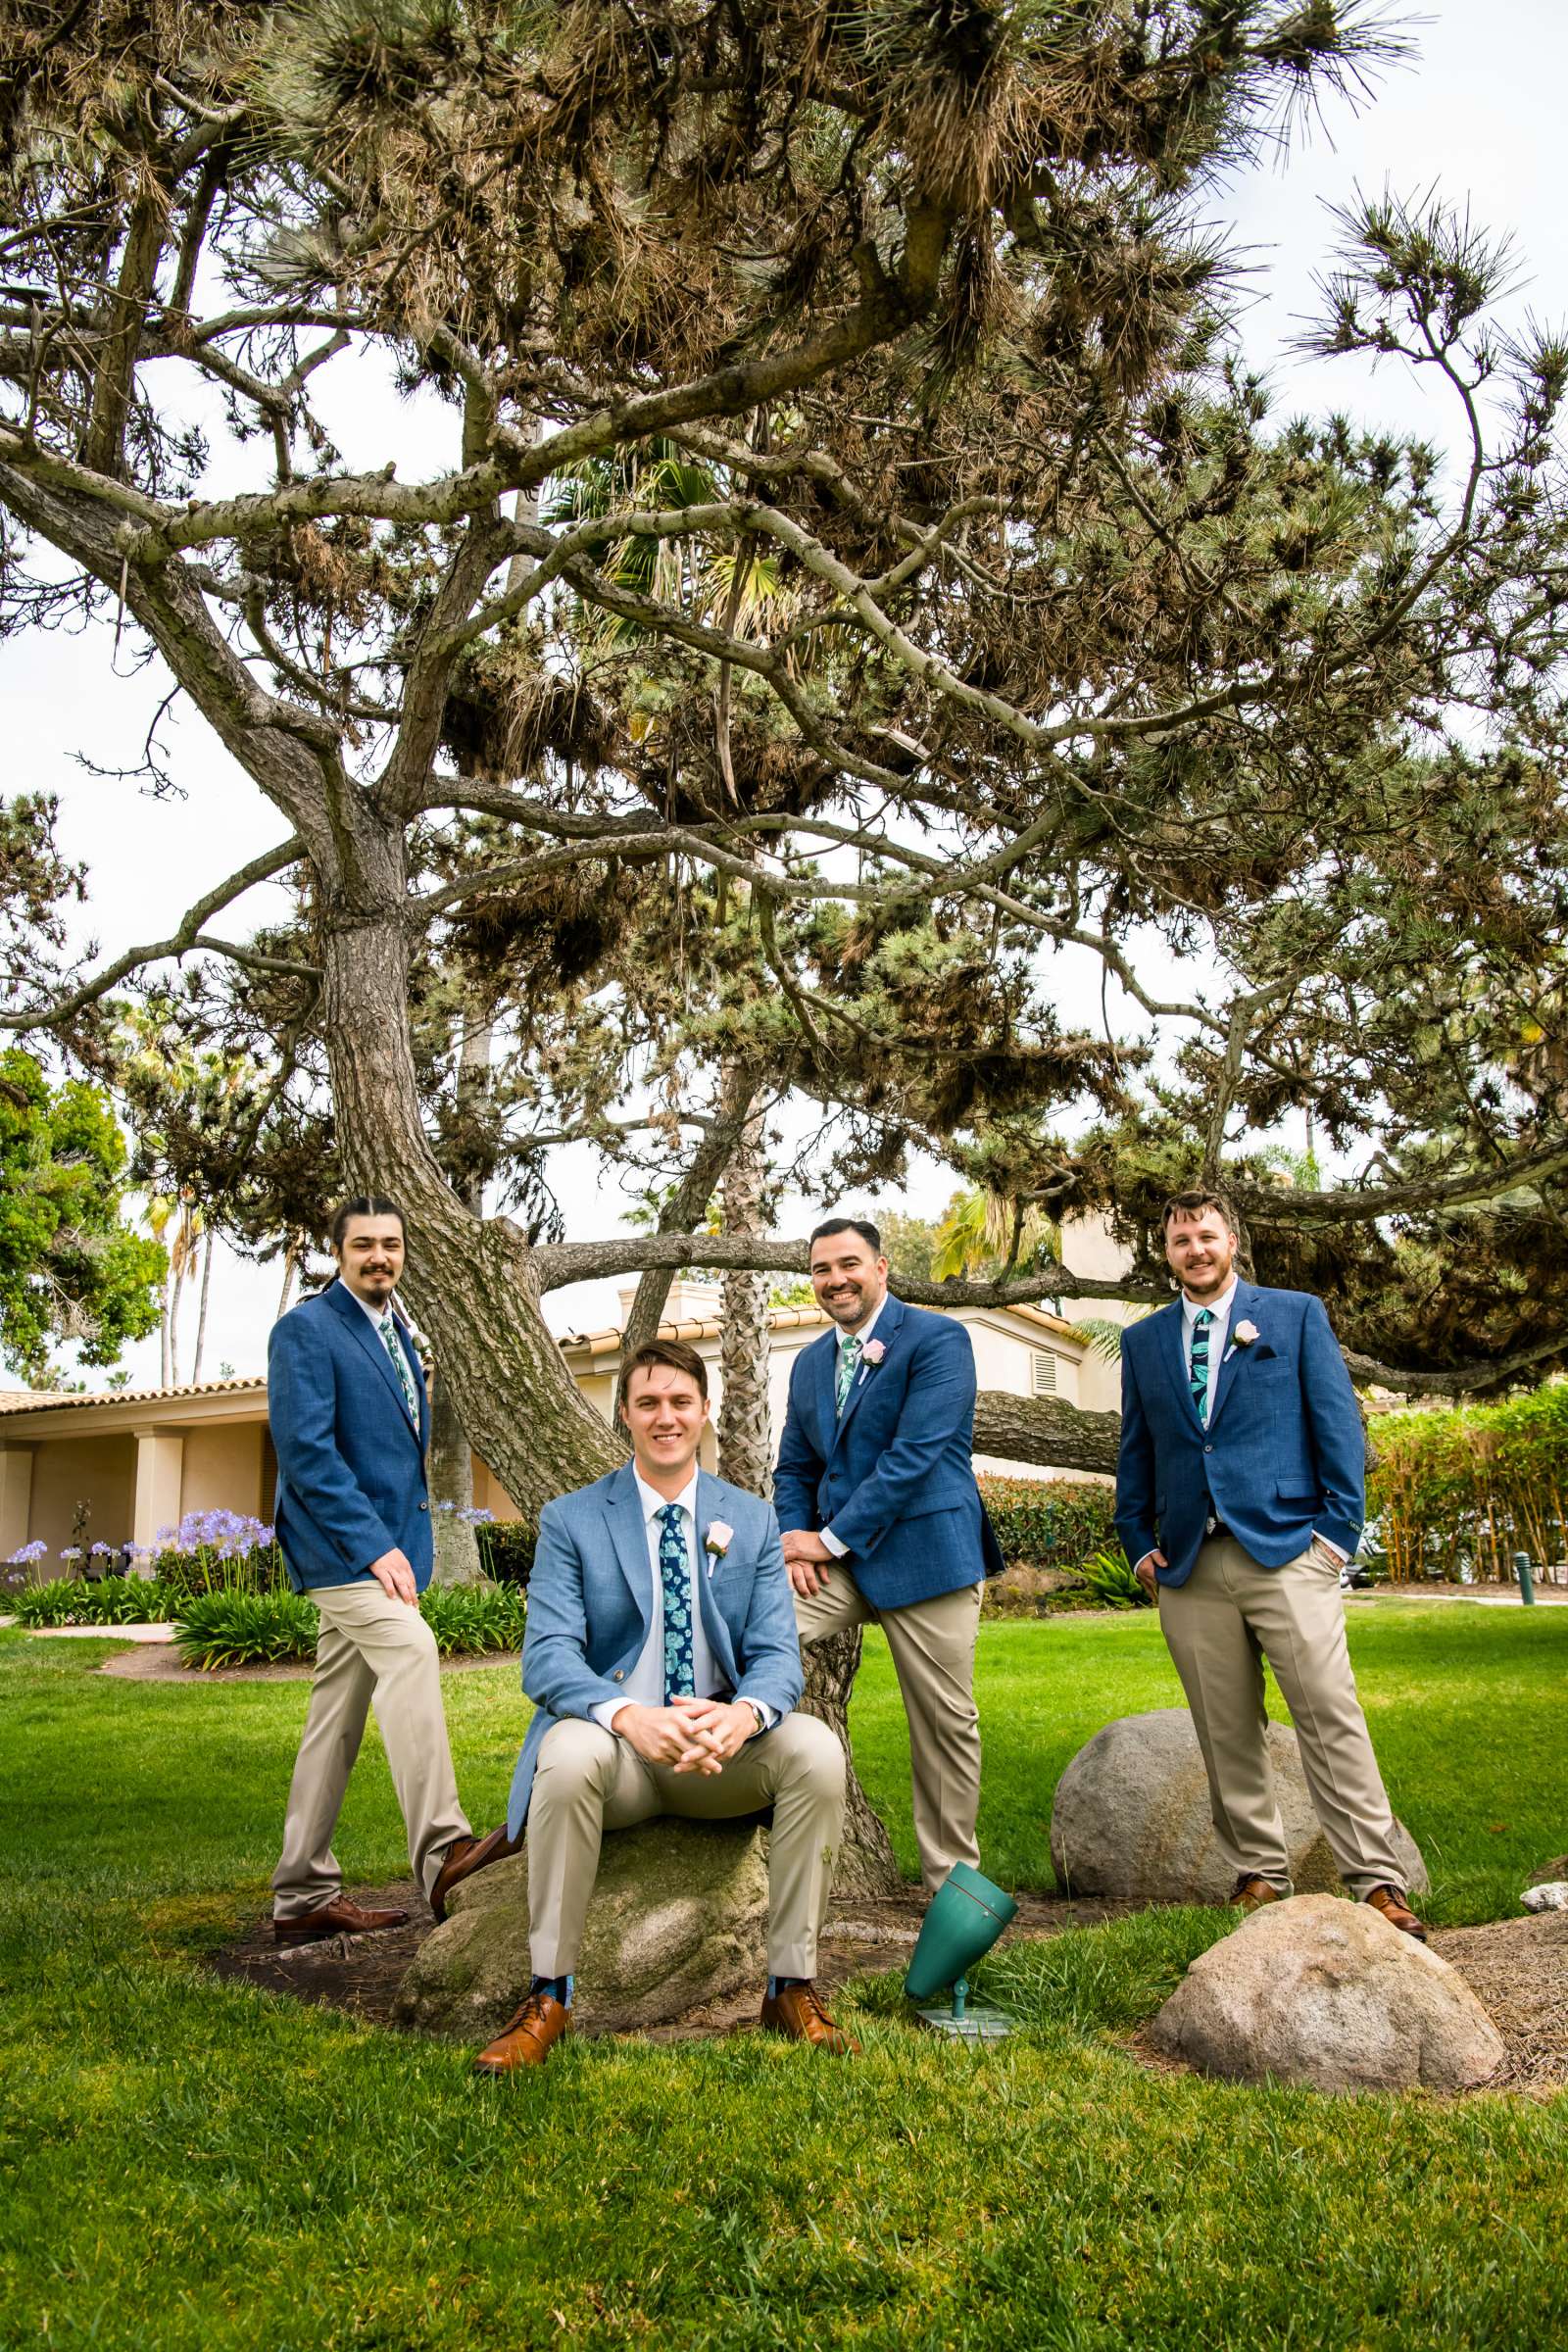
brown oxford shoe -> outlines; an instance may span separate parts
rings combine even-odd
[[[1368,1905],[1380,1913],[1394,1928],[1423,1943],[1428,1940],[1427,1928],[1409,1907],[1402,1891],[1390,1885],[1372,1888],[1365,1898]]]
[[[410,1915],[405,1909],[368,1909],[341,1893],[313,1912],[293,1919],[273,1919],[274,1942],[288,1947],[342,1936],[353,1936],[389,1930],[406,1924]]]
[[[481,2074],[497,2076],[525,2067],[544,2066],[552,2046],[569,2031],[570,2009],[547,1992],[533,1992],[526,1998],[499,2036],[475,2057],[474,2068]]]
[[[1278,1889],[1260,1876],[1243,1873],[1227,1901],[1245,1914],[1250,1914],[1270,1903],[1284,1899]]]
[[[485,1836],[457,1838],[449,1847],[429,1894],[430,1907],[438,1924],[446,1920],[448,1901],[456,1886],[481,1869],[519,1850],[522,1840],[511,1840],[503,1825]]]
[[[761,2029],[822,2048],[832,2054],[858,2054],[859,2044],[834,2023],[813,1985],[808,1982],[787,1986],[775,1995],[764,1998],[760,2015]]]

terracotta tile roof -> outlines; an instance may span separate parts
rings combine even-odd
[[[257,1375],[165,1388],[116,1388],[84,1393],[69,1392],[0,1391],[0,1416],[31,1411],[123,1403],[142,1403],[168,1401],[180,1398],[266,1391],[266,1376]]]

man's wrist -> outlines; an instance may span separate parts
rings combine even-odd
[[[824,1528],[819,1533],[819,1540],[831,1557],[838,1559],[847,1556],[849,1546],[830,1529]]]

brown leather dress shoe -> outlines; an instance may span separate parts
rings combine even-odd
[[[813,1985],[809,1982],[787,1986],[775,1995],[764,1998],[760,2020],[763,2030],[808,2042],[832,2054],[858,2054],[859,2044],[836,2026]]]
[[[1284,1899],[1278,1889],[1260,1876],[1244,1874],[1238,1881],[1228,1900],[1230,1905],[1249,1915],[1269,1903]]]
[[[311,1913],[292,1919],[273,1919],[274,1942],[287,1947],[329,1938],[383,1931],[405,1925],[410,1915],[406,1910],[366,1908],[342,1893]]]
[[[1428,1940],[1427,1928],[1410,1908],[1402,1891],[1390,1885],[1372,1888],[1365,1898],[1368,1905],[1378,1911],[1394,1928],[1424,1943]]]
[[[448,1901],[456,1886],[481,1869],[519,1850],[522,1840],[511,1840],[503,1824],[485,1836],[456,1839],[448,1849],[429,1895],[430,1906],[437,1923],[446,1921]]]
[[[568,2032],[571,2010],[549,1993],[534,1992],[526,1998],[499,2036],[475,2057],[474,2067],[480,2073],[496,2077],[519,2068],[543,2066],[553,2045]]]

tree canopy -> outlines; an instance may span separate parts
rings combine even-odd
[[[0,156],[10,201],[0,300],[0,592],[12,630],[114,613],[280,813],[275,849],[202,892],[174,932],[78,968],[47,931],[48,810],[34,804],[1,843],[6,906],[28,941],[0,1020],[100,1055],[114,997],[155,972],[199,1049],[268,1068],[240,1131],[295,1225],[327,1172],[401,1187],[425,1273],[421,1311],[461,1387],[470,1432],[521,1500],[603,1454],[534,1312],[542,1290],[586,1274],[729,1262],[799,1271],[799,1245],[663,1233],[565,1240],[547,1154],[583,1137],[701,1213],[744,1121],[790,1095],[819,1105],[801,1173],[832,1187],[895,1182],[913,1145],[946,1152],[963,1180],[1050,1220],[1109,1208],[1136,1250],[1129,1284],[1052,1276],[1064,1295],[1152,1294],[1159,1197],[1200,1171],[1236,1191],[1260,1273],[1330,1290],[1343,1337],[1385,1364],[1472,1387],[1561,1356],[1568,1133],[1562,1085],[1564,501],[1555,434],[1568,356],[1555,336],[1494,318],[1507,254],[1439,204],[1367,203],[1324,280],[1317,350],[1401,359],[1446,388],[1469,455],[1456,479],[1422,443],[1276,412],[1229,334],[1230,259],[1198,221],[1214,172],[1375,73],[1397,44],[1355,0],[326,0],[293,9],[21,0],[2,32]],[[439,390],[451,430],[348,464],[319,415],[319,386],[358,369]],[[1354,1173],[1326,1190],[1279,1184],[1258,1139],[1299,1114]],[[553,1397],[549,1480],[490,1390]],[[297,914],[268,929],[227,918],[257,882],[286,878]],[[1011,1261],[950,1298],[1031,1297],[1040,1276]],[[462,1083],[463,1040],[490,1035],[485,1084]]]

